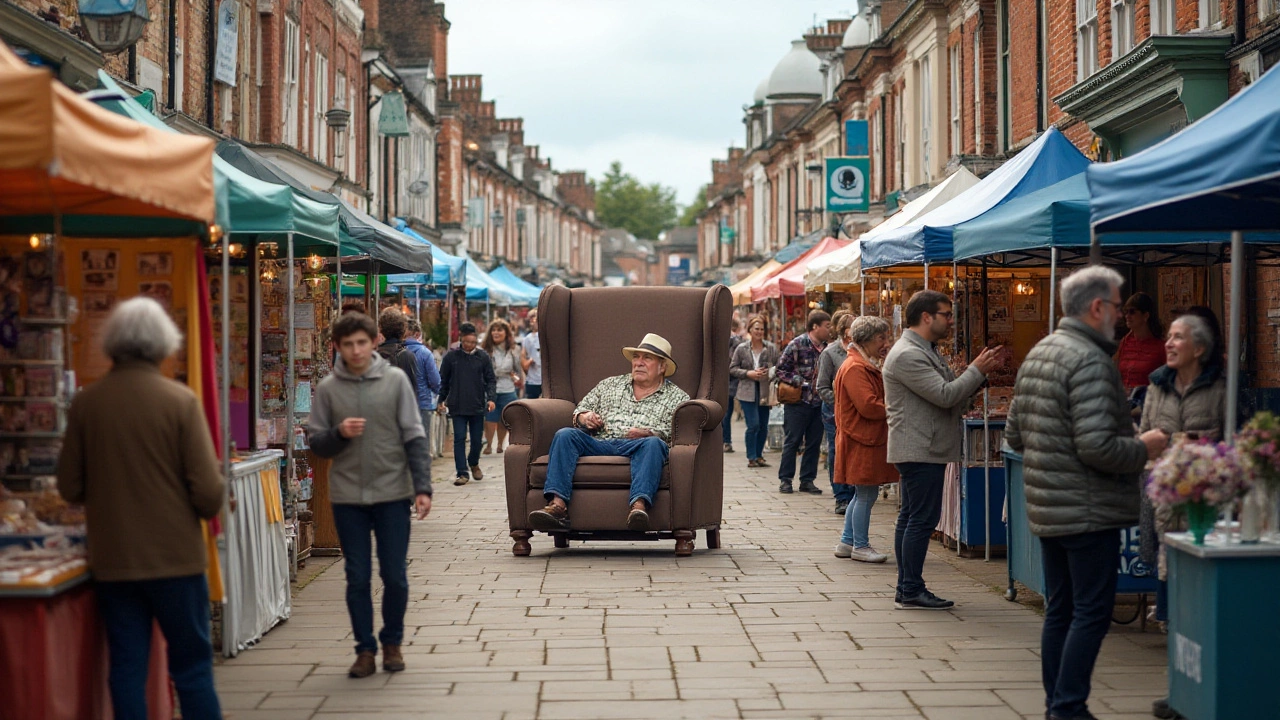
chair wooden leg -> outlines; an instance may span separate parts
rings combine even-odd
[[[563,549],[569,547],[569,539],[566,534],[562,533],[553,533],[554,547]]]
[[[688,530],[677,530],[672,533],[676,540],[675,553],[677,557],[686,557],[691,555],[694,548],[696,535],[694,531]]]
[[[514,556],[521,557],[531,555],[531,546],[529,540],[533,536],[533,532],[528,530],[512,530],[509,535],[513,540],[512,552]]]
[[[720,531],[720,527],[707,529],[706,533],[707,545],[709,549],[721,549]]]

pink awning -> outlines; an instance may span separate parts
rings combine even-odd
[[[763,302],[769,299],[785,296],[801,296],[805,294],[804,278],[809,263],[821,256],[846,246],[850,241],[827,237],[767,279],[752,288],[752,302]]]

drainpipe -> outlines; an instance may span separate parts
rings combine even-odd
[[[1036,130],[1038,134],[1045,129],[1045,115],[1044,98],[1046,90],[1044,86],[1045,59],[1044,36],[1044,21],[1045,5],[1044,0],[1036,0],[1036,52],[1037,56],[1036,65],[1037,70],[1036,95]]]
[[[214,104],[215,100],[214,91],[214,57],[216,57],[216,43],[218,15],[218,5],[210,0],[206,30],[207,34],[206,47],[205,78],[206,112],[206,126],[213,130],[215,117]]]
[[[1244,0],[1235,0],[1234,4],[1235,14],[1235,25],[1233,43],[1235,45],[1240,45],[1245,41],[1246,27],[1246,20]]]
[[[168,34],[168,75],[166,104],[169,109],[174,109],[174,99],[176,92],[176,78],[175,74],[176,62],[176,14],[177,0],[168,0],[167,14]]]

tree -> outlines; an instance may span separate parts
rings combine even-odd
[[[598,220],[608,227],[622,227],[639,238],[656,239],[660,232],[675,225],[678,218],[678,209],[675,190],[656,183],[645,185],[629,173],[624,172],[620,161],[614,161],[597,189],[596,198],[596,212]]]
[[[704,211],[707,207],[706,186],[703,186],[699,191],[693,203],[685,208],[680,218],[679,225],[687,227],[696,225],[697,220],[697,216]]]

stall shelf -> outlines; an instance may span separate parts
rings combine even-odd
[[[290,569],[287,560],[286,539],[280,483],[280,463],[284,453],[278,450],[265,450],[234,460],[231,477],[232,492],[237,499],[236,507],[224,509],[223,517],[228,531],[220,545],[227,599],[222,616],[222,651],[225,657],[233,657],[253,644],[275,625],[288,619],[291,614]]]

